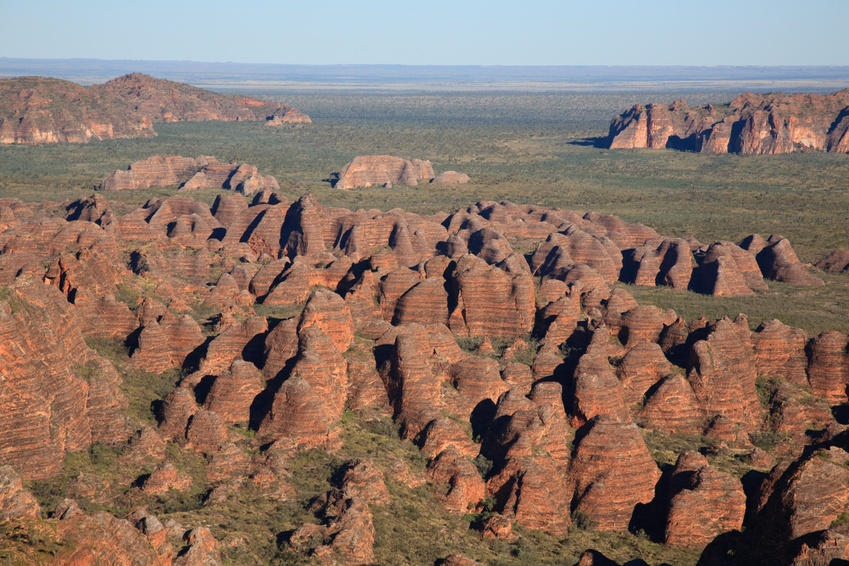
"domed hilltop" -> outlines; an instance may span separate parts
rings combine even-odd
[[[726,104],[691,107],[682,99],[669,105],[660,104],[636,105],[611,121],[607,143],[609,148],[667,148],[708,153],[775,154],[815,150],[849,154],[849,88],[828,95],[810,94],[743,94]]]
[[[0,199],[0,530],[0,550],[11,562],[150,564],[541,564],[694,563],[818,564],[847,558],[849,442],[840,411],[847,399],[849,336],[831,330],[814,337],[774,319],[751,331],[746,315],[715,320],[681,318],[673,311],[639,304],[618,281],[739,297],[763,288],[765,278],[819,287],[815,270],[800,263],[786,238],[753,235],[738,243],[665,237],[643,225],[592,212],[484,201],[454,212],[429,215],[325,207],[309,194],[291,202],[277,192],[257,189],[249,201],[234,185],[210,206],[182,194],[154,200],[123,214],[101,193],[58,206]]]
[[[85,143],[94,140],[156,136],[152,124],[161,122],[218,120],[227,121],[239,120],[300,123],[310,123],[307,115],[291,107],[238,95],[219,94],[185,84],[134,73],[114,79],[103,84],[84,87],[68,81],[42,77],[27,77],[0,79],[0,143],[16,143],[33,144],[66,142]]]

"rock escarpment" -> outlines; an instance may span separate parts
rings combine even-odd
[[[668,105],[659,104],[637,105],[611,121],[607,144],[611,148],[665,148],[708,153],[775,154],[815,150],[849,154],[849,88],[829,95],[809,94],[743,94],[729,103],[716,106],[690,107],[683,99]]]
[[[41,77],[25,77],[0,79],[0,143],[40,144],[45,143],[86,143],[93,140],[148,137],[156,136],[152,124],[161,122],[218,120],[225,121],[241,120],[260,121],[275,116],[286,122],[309,123],[309,117],[294,108],[243,96],[218,94],[202,89],[133,72],[100,85],[84,87],[68,81]]]
[[[100,187],[101,191],[131,190],[144,188],[177,186],[181,191],[204,189],[227,189],[248,195],[261,191],[272,191],[279,190],[278,181],[272,176],[259,174],[255,166],[233,162],[223,163],[210,156],[202,156],[191,158],[174,155],[154,155],[144,160],[132,163],[126,171],[118,170],[114,171],[102,181]]]
[[[403,185],[416,186],[420,180],[436,184],[461,184],[470,182],[468,175],[451,171],[445,172],[435,176],[430,161],[425,161],[418,159],[407,160],[403,158],[386,155],[367,155],[356,157],[341,169],[334,184],[335,188],[348,189],[376,186],[390,187],[394,185]]]
[[[356,157],[340,170],[338,179],[334,186],[341,189],[350,189],[359,187],[403,185],[417,186],[418,181],[434,179],[433,169],[430,162],[418,159],[408,160],[403,158],[386,155],[366,155]]]

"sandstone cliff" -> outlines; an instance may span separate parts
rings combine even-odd
[[[280,190],[277,181],[273,176],[259,174],[255,166],[233,162],[223,164],[210,156],[202,156],[191,158],[172,155],[155,155],[144,160],[132,163],[126,171],[115,170],[101,182],[100,191],[132,190],[144,188],[176,186],[183,191],[213,188],[228,189],[248,195],[264,190],[269,191]]]
[[[829,95],[809,94],[743,94],[726,104],[716,106],[690,107],[683,99],[669,105],[657,104],[637,105],[611,121],[607,144],[611,148],[666,148],[707,153],[774,154],[816,150],[849,154],[849,88]]]
[[[161,122],[218,120],[225,121],[243,120],[262,121],[277,116],[286,122],[309,123],[309,116],[293,108],[244,96],[219,94],[192,86],[134,73],[114,79],[103,84],[84,87],[68,81],[41,77],[23,77],[0,80],[0,143],[18,143],[33,144],[66,142],[77,143],[117,138],[155,137],[153,124]]]

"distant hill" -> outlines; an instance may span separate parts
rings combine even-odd
[[[660,104],[637,105],[612,120],[607,143],[611,149],[634,148],[667,148],[708,153],[775,154],[799,151],[825,151],[837,153],[849,153],[849,88],[829,95],[811,94],[743,94],[729,103],[715,106],[691,107],[682,99],[670,105]]]
[[[291,112],[296,121],[309,122],[308,116],[288,106],[238,95],[218,94],[185,84],[134,73],[114,79],[103,84],[84,87],[66,80],[34,76],[0,79],[0,143],[19,143],[32,144],[65,142],[76,143],[115,138],[154,137],[153,123],[161,122],[221,120],[226,121],[242,120],[257,121],[278,117],[278,121],[286,121],[286,115]]]

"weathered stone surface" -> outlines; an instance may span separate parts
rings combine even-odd
[[[719,296],[744,296],[753,294],[755,289],[763,290],[767,288],[753,254],[730,242],[725,241],[713,242],[699,262],[699,267],[694,271],[690,284],[691,289],[701,293]]]
[[[234,360],[229,369],[215,378],[206,397],[205,408],[218,414],[224,423],[228,424],[249,423],[251,406],[257,395],[263,390],[263,382],[262,375],[254,364],[240,360]]]
[[[76,513],[67,518],[53,523],[56,537],[70,550],[56,557],[56,564],[107,564],[119,566],[129,566],[139,564],[149,564],[159,566],[165,566],[172,563],[170,554],[166,557],[161,557],[148,539],[127,520],[118,519],[103,510],[89,515],[82,513]]]
[[[265,126],[281,126],[289,124],[299,125],[304,124],[311,124],[312,122],[309,116],[303,112],[295,108],[289,108],[287,111],[276,113],[267,119]]]
[[[178,318],[169,312],[158,321],[152,321],[143,327],[138,338],[138,345],[132,354],[131,359],[134,365],[139,368],[153,373],[160,373],[174,366],[180,367],[185,361],[189,354],[206,341],[199,326],[192,318],[187,315]]]
[[[464,184],[470,182],[470,179],[468,175],[463,173],[459,173],[455,171],[446,171],[435,176],[430,182],[434,184]]]
[[[533,280],[530,275],[525,273],[511,274],[495,266],[490,266],[484,260],[467,254],[461,258],[450,278],[449,305],[450,312],[449,325],[452,331],[462,334],[476,336],[510,337],[520,335],[531,330],[535,313]]]
[[[485,485],[474,464],[454,449],[449,447],[430,462],[427,473],[429,480],[434,482],[436,489],[436,496],[449,510],[459,513],[465,513],[477,506],[485,498]]]
[[[385,155],[367,155],[357,157],[340,170],[338,179],[334,186],[340,189],[348,189],[390,184],[390,185],[399,184],[416,186],[419,180],[429,180],[435,178],[430,162],[417,159],[410,161],[402,158]]]
[[[794,384],[803,385],[807,383],[807,359],[805,348],[808,341],[807,334],[801,329],[790,327],[774,319],[763,322],[752,336],[752,341],[755,351],[755,362],[758,374],[766,376],[779,376]]]
[[[849,250],[842,249],[838,249],[831,252],[815,264],[816,267],[829,272],[836,272],[836,273],[849,271]]]
[[[624,260],[622,275],[623,280],[637,285],[654,286],[666,286],[676,289],[687,289],[692,275],[692,256],[689,244],[686,240],[679,238],[675,239],[663,238],[659,244],[653,239],[634,249]]]
[[[34,144],[67,142],[76,143],[86,143],[91,140],[122,138],[151,137],[156,136],[150,119],[135,112],[130,104],[115,96],[99,92],[97,87],[83,87],[69,81],[40,77],[20,77],[12,79],[3,79],[0,83],[0,143],[9,144],[13,143]]]
[[[181,472],[170,462],[165,462],[156,468],[143,482],[141,488],[143,492],[150,494],[164,494],[173,489],[179,491],[187,491],[191,487],[193,480],[190,476]]]
[[[739,480],[710,466],[705,458],[697,453],[688,452],[681,455],[672,471],[670,482],[671,490],[668,510],[664,532],[664,540],[668,545],[702,548],[712,541],[718,534],[742,528],[746,506],[746,498]]]
[[[704,410],[710,415],[721,415],[742,426],[747,430],[752,430],[760,423],[760,410],[755,385],[757,373],[747,320],[742,314],[733,323],[726,317],[712,325],[706,339],[695,342],[692,346],[691,358],[688,367],[687,377]]]
[[[713,153],[772,154],[815,149],[843,153],[847,152],[845,110],[849,105],[849,90],[845,89],[829,95],[811,94],[742,94],[729,103],[715,106],[691,107],[681,100],[669,105],[658,104],[638,105],[611,121],[608,143],[610,148],[666,148]]]
[[[823,398],[831,404],[841,403],[847,401],[847,386],[849,382],[849,341],[845,335],[836,331],[825,331],[812,340],[810,347],[808,370],[808,377],[813,393],[817,396]]]
[[[345,352],[352,343],[354,332],[354,326],[350,311],[345,302],[339,295],[327,289],[317,288],[311,292],[300,318],[299,327],[299,332],[310,326],[316,326],[329,338],[340,353]]]
[[[574,398],[572,410],[573,417],[572,426],[580,427],[599,414],[610,415],[618,420],[627,421],[629,416],[621,384],[608,360],[608,343],[610,339],[606,327],[601,326],[593,334],[592,340],[579,361],[574,373]]]
[[[20,477],[10,465],[1,465],[0,470],[0,525],[8,520],[26,518],[37,519],[41,517],[41,508],[36,499],[29,491],[24,490]]]
[[[647,391],[664,377],[673,371],[672,366],[657,343],[649,342],[640,342],[628,351],[616,368],[616,374],[621,383],[624,404],[628,406],[640,403]]]
[[[185,191],[211,188],[228,189],[245,194],[250,194],[262,190],[279,191],[279,185],[274,177],[261,175],[255,166],[235,163],[222,163],[210,156],[200,156],[196,158],[183,157],[176,155],[154,155],[144,160],[132,163],[127,170],[115,170],[102,181],[99,189],[103,191],[132,190],[146,188],[175,186]]]
[[[572,507],[585,513],[596,523],[599,530],[612,531],[623,531],[627,530],[636,503],[647,503],[653,499],[655,486],[661,474],[651,457],[639,431],[633,423],[621,421],[606,415],[599,415],[589,422],[583,436],[578,440],[570,472],[575,482],[575,487]]]
[[[701,434],[705,427],[705,414],[690,384],[684,376],[674,373],[664,377],[648,394],[644,404],[638,415],[647,428],[676,433],[691,434]]]
[[[838,516],[849,509],[849,493],[841,487],[849,480],[849,470],[845,465],[849,460],[849,455],[840,448],[834,446],[805,456],[789,465],[777,480],[767,501],[758,515],[755,528],[769,536],[776,542],[782,543],[813,532],[827,529]]]
[[[798,258],[788,240],[782,236],[774,235],[769,238],[766,245],[757,255],[757,261],[765,277],[774,280],[799,285],[821,286],[826,285],[823,280],[810,274]]]
[[[46,478],[58,471],[62,464],[61,453],[87,449],[95,441],[113,442],[126,439],[129,434],[125,427],[122,412],[127,406],[127,401],[119,388],[121,381],[112,365],[87,347],[80,332],[80,325],[62,293],[53,287],[37,282],[24,280],[13,284],[5,301],[0,303],[0,391],[0,458],[27,478]]]

